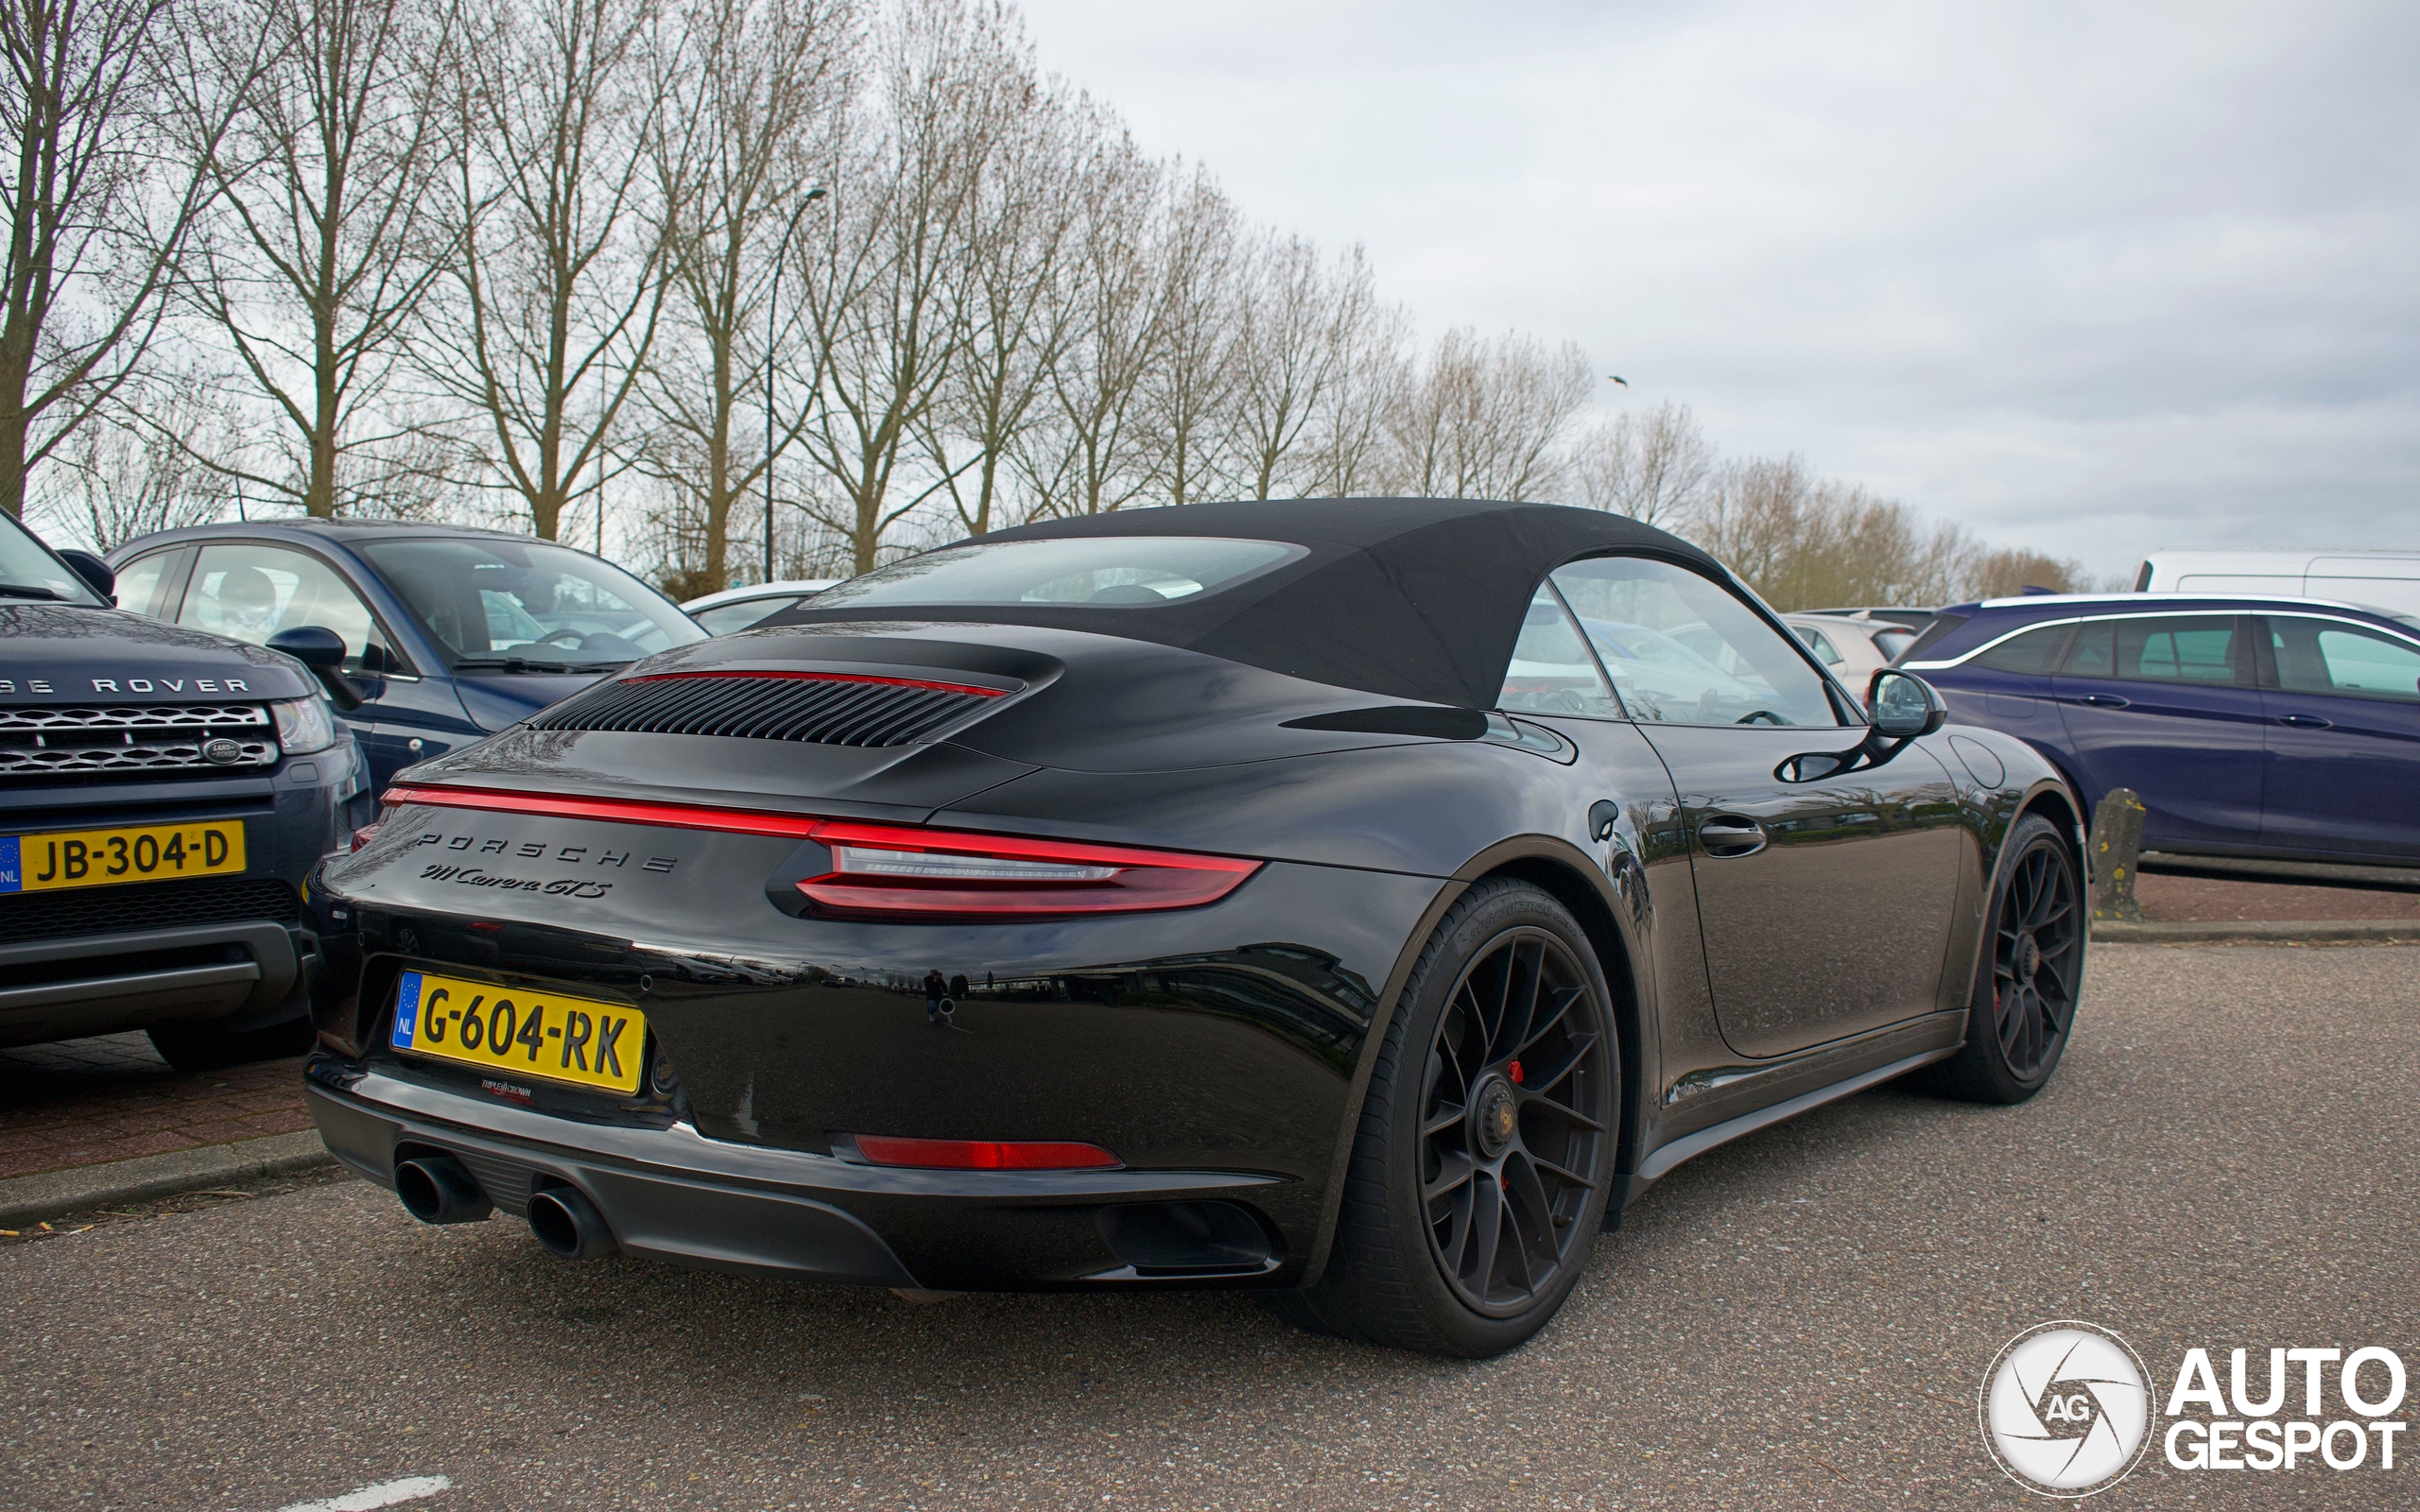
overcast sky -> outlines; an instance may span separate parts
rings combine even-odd
[[[2005,543],[2033,545],[2109,575],[2160,545],[2420,545],[2420,5],[1963,5],[1759,1],[1681,4],[1402,0],[1023,0],[1043,63],[1116,104],[1148,149],[1205,162],[1249,215],[1332,244],[1365,243],[1387,294],[1409,305],[1426,335],[1459,322],[1576,340],[1631,389],[1603,386],[1606,405],[1691,404],[1726,454],[1789,454]]]

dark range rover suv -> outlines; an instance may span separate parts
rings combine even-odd
[[[310,671],[285,654],[159,623],[112,607],[110,569],[85,553],[55,554],[14,520],[0,514],[0,1047],[144,1028],[171,1063],[191,1069],[302,1051],[310,1043],[306,982],[317,962],[301,922],[299,885],[313,865],[365,816],[368,784],[354,743]]]

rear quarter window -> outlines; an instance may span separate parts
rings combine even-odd
[[[2043,627],[2024,632],[2003,642],[1973,659],[1974,665],[2002,672],[2047,675],[2056,668],[2077,628],[2073,624]]]
[[[1968,621],[1969,616],[1949,614],[1939,614],[1918,633],[1903,654],[1907,660],[1918,660]]]

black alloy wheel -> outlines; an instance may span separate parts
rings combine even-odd
[[[1554,897],[1529,883],[1494,878],[1474,885],[1444,914],[1406,983],[1370,1078],[1333,1251],[1322,1279],[1306,1291],[1261,1294],[1272,1311],[1299,1325],[1375,1344],[1444,1355],[1483,1358],[1520,1345],[1553,1316],[1579,1280],[1606,1214],[1620,1118],[1620,1059],[1607,984],[1589,938]]]
[[[1992,934],[1983,946],[1969,1017],[1966,1043],[1958,1055],[1934,1069],[1935,1089],[1966,1100],[2008,1104],[2026,1101],[2048,1082],[2068,1042],[2079,1002],[2087,927],[2075,855],[2053,824],[2039,816],[2027,816],[2014,828],[2006,843],[2009,854],[1991,910]]]
[[[2007,1065],[2021,1079],[2034,1079],[2058,1057],[2074,1016],[2083,919],[2075,880],[2059,844],[2035,843],[2018,855],[2011,871],[1995,926],[1992,994],[1996,1030]]]
[[[1458,1297],[1475,1311],[1492,1317],[1512,1316],[1536,1303],[1567,1257],[1582,1209],[1604,1206],[1600,1184],[1592,1180],[1597,1146],[1612,1136],[1610,1058],[1585,974],[1564,942],[1541,928],[1514,927],[1495,937],[1463,970],[1432,1038],[1423,1074],[1421,1177],[1431,1257]]]

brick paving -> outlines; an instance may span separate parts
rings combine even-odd
[[[2136,878],[2136,899],[2148,922],[2374,920],[2420,922],[2420,892],[2199,878],[2143,872]]]
[[[284,1133],[311,1126],[302,1102],[299,1057],[199,1074],[180,1074],[160,1058],[139,1032],[0,1051],[0,1179]]]

